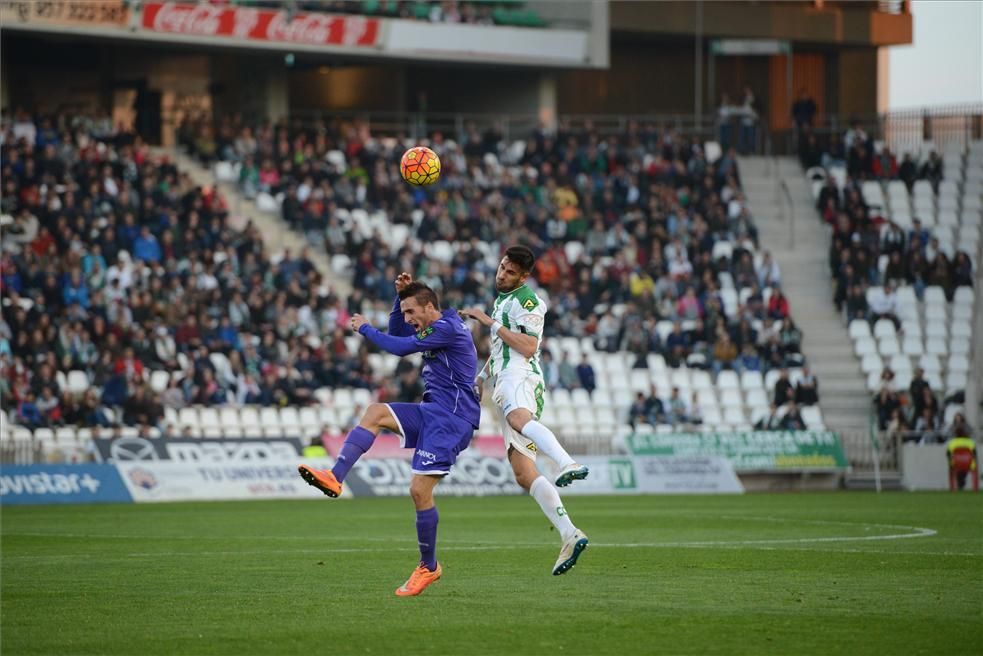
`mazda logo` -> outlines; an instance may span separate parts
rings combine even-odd
[[[159,460],[159,456],[154,444],[149,440],[137,437],[123,437],[113,441],[110,447],[110,455],[113,461],[155,461]]]

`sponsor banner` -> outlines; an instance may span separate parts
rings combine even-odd
[[[114,465],[51,465],[5,466],[0,470],[0,504],[57,504],[113,502],[131,502],[131,496]]]
[[[515,481],[511,466],[506,458],[462,455],[451,469],[451,473],[438,485],[437,492],[438,496],[485,496],[522,494],[522,490]],[[411,465],[409,458],[382,458],[362,457],[346,478],[344,484],[355,497],[406,496],[412,476]]]
[[[156,32],[205,37],[226,37],[239,39],[291,43],[314,46],[373,47],[379,44],[380,20],[360,16],[311,13],[264,10],[251,8],[168,2],[149,2],[144,4],[142,15],[142,28]]]
[[[383,459],[394,458],[403,458],[409,461],[413,454],[413,450],[402,447],[400,436],[386,433],[377,436],[370,450],[366,453],[366,457]],[[506,458],[507,454],[503,437],[499,435],[481,435],[473,438],[466,452],[468,456],[479,455],[485,457]],[[337,457],[345,440],[346,435],[335,435],[321,439],[331,457]]]
[[[0,23],[5,27],[15,26],[19,24],[68,26],[75,27],[125,27],[129,19],[129,10],[123,0],[0,0]]]
[[[744,489],[728,460],[719,456],[706,457],[696,456],[645,456],[607,457],[585,456],[577,460],[591,469],[587,478],[561,490],[563,495],[688,494],[743,493]],[[542,466],[543,458],[537,463],[551,481],[556,475],[555,468]]]
[[[94,440],[97,459],[104,462],[164,461],[214,463],[232,463],[294,460],[302,454],[303,445],[298,438],[277,438],[211,439],[175,438],[148,439],[137,437],[124,437],[115,439]]]
[[[300,478],[297,469],[302,460],[297,457],[288,460],[221,462],[202,462],[198,463],[166,461],[120,462],[116,464],[123,481],[134,501],[139,502],[206,500],[283,499],[304,499],[321,498],[321,494]],[[329,460],[313,460],[305,463],[318,468],[330,468],[334,463]],[[346,490],[342,496],[350,498],[351,492]]]
[[[741,472],[758,471],[776,471],[831,470],[846,469],[848,466],[838,434],[830,431],[759,431],[755,432],[638,434],[630,435],[627,440],[630,451],[636,455],[675,456],[722,456],[729,460],[735,471]]]

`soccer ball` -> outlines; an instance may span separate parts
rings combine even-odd
[[[415,186],[426,186],[436,183],[440,176],[441,166],[439,158],[431,149],[421,146],[416,146],[406,151],[402,156],[400,163],[400,173],[405,181]]]

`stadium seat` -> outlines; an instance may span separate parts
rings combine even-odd
[[[714,408],[718,407],[718,399],[715,390],[711,389],[701,389],[696,391],[697,399],[701,406],[705,409],[712,407]]]
[[[908,371],[909,373],[912,369],[911,362],[908,356],[903,354],[897,354],[890,358],[888,366],[895,372]]]
[[[239,412],[239,425],[248,436],[254,436],[258,437],[261,426],[259,412],[257,406],[243,406]],[[256,431],[251,435],[248,434],[252,431]]]
[[[861,365],[861,369],[863,372],[868,374],[875,371],[879,374],[883,367],[883,363],[881,357],[875,353],[868,353],[862,357]]]
[[[736,372],[729,370],[723,370],[718,374],[716,382],[717,387],[722,390],[733,389],[740,389],[740,383],[739,378]]]
[[[736,388],[726,388],[721,391],[720,399],[722,406],[726,408],[731,407],[741,407],[743,403],[741,392]]]
[[[956,338],[971,338],[972,334],[971,323],[967,320],[961,320],[959,321],[953,321],[951,325],[951,337]]]
[[[861,338],[868,338],[872,337],[869,323],[865,320],[861,319],[853,319],[849,325],[849,336],[855,340]]]
[[[947,373],[945,381],[945,386],[946,394],[952,394],[958,391],[965,390],[968,380],[968,376],[966,372],[958,372],[954,371]]]
[[[879,319],[874,325],[873,336],[879,339],[887,337],[895,337],[896,331],[894,323],[887,319]]]
[[[271,407],[261,407],[259,410],[259,426],[264,429],[272,427],[279,427],[280,423],[279,414],[275,408]]]
[[[886,358],[897,354],[901,352],[900,346],[896,337],[892,336],[891,337],[887,337],[880,340],[878,346],[878,351],[881,356]]]
[[[745,391],[763,388],[764,384],[763,375],[758,371],[745,371],[741,374],[740,381],[740,386]]]
[[[188,427],[196,430],[200,428],[199,416],[197,407],[184,407],[179,410],[178,417],[179,421],[178,421],[180,428]]]
[[[67,376],[67,390],[70,394],[79,395],[83,394],[88,390],[90,385],[88,377],[85,371],[77,370],[71,370]]]
[[[293,406],[285,406],[280,409],[279,416],[280,425],[286,430],[298,430],[302,426],[297,408]]]
[[[917,336],[906,335],[902,345],[902,354],[909,356],[917,356],[923,354],[923,347],[921,338]]]
[[[969,355],[971,346],[970,340],[965,338],[953,338],[950,342],[950,351],[952,354]]]
[[[744,424],[747,420],[741,408],[739,407],[726,407],[724,410],[723,421],[732,425],[737,425]]]
[[[927,338],[926,343],[926,353],[936,355],[946,355],[948,350],[944,339],[936,337],[937,338]]]
[[[924,370],[926,374],[932,373],[937,375],[941,370],[941,366],[939,356],[932,354],[925,354],[919,359],[918,366]]]
[[[862,358],[870,354],[877,354],[877,344],[873,338],[858,338],[854,343],[854,349],[857,356]]]
[[[931,303],[939,304],[944,306],[947,302],[944,291],[940,286],[927,286],[924,291],[923,299],[926,304],[933,304]]]
[[[746,405],[750,407],[763,407],[767,408],[769,401],[768,396],[764,389],[760,388],[755,389],[751,389],[746,392]]]

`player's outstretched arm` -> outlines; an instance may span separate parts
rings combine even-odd
[[[462,316],[476,320],[483,325],[491,328],[493,336],[497,335],[508,345],[524,357],[529,358],[534,356],[538,348],[538,341],[537,337],[508,329],[495,321],[480,308],[475,307],[460,311]]]
[[[413,281],[411,276],[408,272],[403,272],[395,279],[394,283],[397,294],[391,311],[389,317],[388,331],[390,335],[401,336],[411,336],[416,332],[412,327],[404,321],[403,314],[400,307],[400,299],[398,295],[405,287]]]
[[[451,344],[453,336],[450,330],[438,321],[426,329],[411,336],[395,336],[380,332],[369,324],[361,314],[354,314],[351,320],[351,328],[384,351],[401,357],[414,353],[428,351],[441,348]]]

